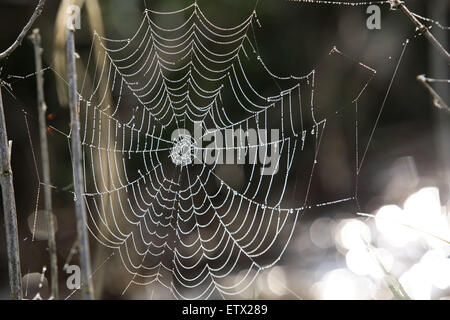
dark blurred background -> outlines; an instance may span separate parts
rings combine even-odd
[[[360,124],[360,149],[364,150],[375,122],[406,39],[410,39],[359,176],[359,212],[374,214],[383,206],[394,205],[402,208],[406,200],[419,190],[432,191],[432,201],[438,201],[441,214],[448,219],[449,200],[450,114],[434,107],[430,96],[416,78],[420,73],[435,78],[448,78],[448,64],[423,36],[417,36],[414,26],[405,15],[386,6],[381,7],[381,30],[369,30],[366,26],[366,7],[333,6],[272,0],[261,0],[256,8],[261,26],[256,35],[260,52],[266,64],[277,74],[305,75],[317,66],[329,63],[328,54],[334,46],[357,62],[361,62],[378,71],[361,98],[359,110]],[[448,274],[448,244],[435,246],[420,238],[399,247],[388,242],[382,228],[371,220],[361,219],[354,208],[333,206],[306,212],[296,229],[294,237],[279,265],[261,275],[254,284],[253,292],[257,298],[301,298],[310,299],[333,298],[390,299],[395,296],[389,289],[383,276],[369,272],[376,264],[356,267],[348,242],[355,233],[369,231],[373,244],[385,254],[393,276],[402,282],[412,298],[442,298],[450,295],[448,285],[420,278],[432,277],[432,271],[419,264],[430,251],[442,256]],[[31,242],[30,217],[35,213],[38,184],[32,151],[39,158],[35,80],[34,73],[33,49],[30,40],[25,40],[23,44],[3,65],[0,78],[11,85],[3,93],[9,139],[14,141],[12,159],[19,224],[22,273],[30,277],[28,299],[37,293],[38,273],[49,263],[45,239]],[[65,136],[50,134],[50,152],[52,167],[52,183],[59,188],[54,190],[54,209],[58,224],[57,243],[60,268],[67,257],[76,237],[72,194],[64,191],[71,183],[70,161]],[[341,133],[327,139],[322,151],[325,164],[318,168],[317,176],[321,183],[313,189],[313,199],[337,199],[343,196],[354,171],[352,167],[354,153],[348,153],[344,132],[354,130],[354,112],[342,113]],[[138,28],[145,6],[143,0],[99,0],[106,35],[115,38],[126,38]],[[341,93],[351,96],[368,78],[353,67],[343,70],[329,66],[325,78],[319,78],[318,104],[328,105],[350,103]],[[36,0],[0,0],[0,51],[12,43],[34,10]],[[255,6],[255,1],[198,0],[199,4],[210,20],[221,26],[234,26],[248,16]],[[44,66],[52,66],[56,16],[61,1],[48,0],[43,14],[36,23],[43,37]],[[57,77],[48,70],[45,77],[47,102],[49,109],[49,124],[68,131],[68,110],[60,105],[56,91]],[[438,20],[445,26],[450,7],[447,0],[409,0],[405,2],[413,12]],[[8,298],[8,285],[4,230],[2,216],[0,244],[0,298]],[[116,279],[103,284],[98,298],[119,298],[129,279]],[[192,2],[179,0],[147,1],[150,8],[165,11],[184,7]],[[92,39],[87,32],[80,31],[77,36],[77,49],[82,57],[88,54]],[[447,49],[449,32],[433,26],[432,31]],[[127,298],[148,298],[144,289],[129,290]],[[445,101],[449,102],[449,84],[435,86]],[[64,288],[66,274],[60,271],[62,298],[71,293]],[[109,262],[105,272],[113,272],[120,260]],[[93,258],[94,270],[109,254]],[[420,279],[431,285],[422,287],[409,278]],[[46,284],[40,293],[44,299],[48,297],[48,288]],[[29,137],[23,110],[29,114]],[[152,297],[171,298],[168,294],[161,293]]]

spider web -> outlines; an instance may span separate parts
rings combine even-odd
[[[354,200],[354,196],[315,205],[309,203],[309,192],[327,119],[315,115],[314,98],[315,70],[304,76],[278,76],[270,71],[259,55],[255,41],[251,36],[259,22],[255,11],[239,25],[228,28],[218,27],[206,17],[195,3],[183,9],[171,12],[145,11],[142,23],[134,36],[123,40],[109,39],[95,33],[94,41],[103,49],[98,56],[91,91],[80,95],[81,117],[84,121],[82,136],[85,182],[85,201],[88,211],[90,232],[104,246],[118,250],[122,263],[132,278],[124,293],[131,284],[146,285],[158,283],[170,290],[177,299],[205,299],[215,296],[235,295],[247,289],[260,272],[278,262],[292,237],[297,220],[305,209]],[[206,147],[194,144],[194,156],[198,158],[198,152],[213,152],[219,155],[237,154],[237,158],[257,156],[254,150],[279,151],[280,156],[277,160],[278,175],[263,176],[256,161],[250,164],[250,174],[245,188],[238,190],[218,173],[218,163],[177,165],[169,160],[174,143],[170,137],[173,130],[182,128],[192,130],[195,122],[205,131],[201,137],[214,138],[214,143]],[[307,158],[306,183],[300,205],[293,207],[282,207],[293,163],[303,152]],[[270,95],[262,95],[250,80],[246,70],[255,67],[255,60],[266,76],[274,80],[275,88]],[[227,131],[240,132],[238,139],[246,140],[242,133],[254,128],[258,134],[257,144],[221,145],[217,133]],[[280,129],[280,139],[270,142],[260,129]],[[164,18],[175,15],[185,17],[177,26],[164,26]],[[116,95],[109,100],[108,94],[112,91]],[[336,48],[329,54],[340,53]]]
[[[85,188],[84,200],[88,208],[90,232],[101,244],[115,250],[94,272],[102,267],[116,252],[132,278],[123,293],[133,284],[140,285],[159,284],[167,288],[176,298],[198,299],[239,294],[248,288],[262,270],[269,268],[280,260],[294,234],[295,225],[307,209],[353,201],[357,204],[358,176],[377,125],[378,119],[362,154],[359,149],[358,103],[370,80],[363,83],[361,90],[351,103],[354,107],[355,171],[355,194],[324,202],[313,202],[310,191],[326,129],[340,109],[324,114],[318,106],[317,68],[303,76],[280,76],[273,73],[262,60],[254,33],[260,26],[256,11],[235,27],[220,27],[211,22],[195,3],[178,11],[164,12],[146,10],[138,30],[131,38],[119,40],[95,35],[79,98],[81,103],[83,156]],[[257,154],[254,150],[276,147],[280,152],[277,175],[265,176],[260,174],[261,164],[245,164],[245,186],[241,189],[232,183],[227,175],[220,175],[221,165],[207,163],[177,166],[169,158],[174,146],[170,133],[179,128],[192,129],[197,122],[205,131],[202,137],[213,137],[214,146],[195,146],[196,151],[236,155],[235,160]],[[244,132],[253,129],[279,129],[282,137],[269,143],[266,136],[258,136],[259,143],[252,145],[240,135],[241,146],[222,146],[214,136],[227,130]],[[391,5],[393,1],[349,2],[304,0],[290,1],[343,6]],[[416,18],[444,30],[450,29],[438,21],[413,13]],[[40,189],[43,184],[37,172],[39,182],[34,220],[38,213]],[[448,79],[423,78],[428,83],[449,83]],[[51,126],[52,132],[70,139],[70,134]],[[334,47],[329,54],[349,58]],[[356,61],[365,70],[374,75],[376,70]],[[24,110],[30,143],[33,147],[27,120],[30,115]],[[262,85],[268,78],[273,85],[270,89]],[[9,78],[25,79],[36,75],[31,74],[25,77],[13,76]],[[400,63],[408,41],[406,41],[396,69]],[[53,67],[47,67],[52,71],[65,82]],[[287,186],[294,181],[294,193]],[[289,199],[295,193],[296,206]],[[171,26],[172,19],[180,23]],[[299,179],[303,187],[296,185]]]
[[[239,24],[233,27],[219,27],[208,19],[197,4],[193,4],[180,10],[169,12],[146,10],[137,32],[128,39],[110,39],[95,33],[82,85],[79,93],[84,177],[84,198],[88,215],[88,228],[93,237],[105,247],[116,250],[124,267],[132,277],[123,294],[132,285],[158,284],[168,289],[177,299],[204,299],[237,295],[249,288],[262,270],[272,267],[280,260],[293,236],[297,222],[305,211],[312,208],[357,201],[357,191],[344,197],[323,202],[312,202],[310,193],[326,127],[341,110],[336,108],[326,113],[316,107],[315,98],[317,68],[303,76],[280,76],[271,71],[260,55],[255,34],[260,24],[255,10]],[[193,146],[195,159],[201,163],[175,164],[170,158],[176,143],[171,137],[173,130],[195,131],[199,127],[203,130],[199,138],[213,142],[205,147],[197,141]],[[353,61],[370,76],[351,102],[355,116],[355,171],[356,183],[362,160],[359,153],[357,109],[359,99],[376,71],[362,63]],[[226,171],[219,162],[206,163],[200,154],[204,153],[233,160],[239,171]],[[276,175],[262,175],[267,154],[279,152],[276,162]],[[244,186],[236,185],[227,173],[245,176]],[[235,140],[225,144],[220,142],[221,134],[236,133]],[[279,138],[269,141],[267,133],[274,129],[279,130]],[[328,55],[349,58],[334,46]],[[252,130],[256,133],[257,143],[251,143],[245,133]],[[54,131],[70,140],[71,135],[52,127]],[[254,161],[260,152],[264,154],[264,164]],[[273,83],[270,88],[262,84]],[[294,193],[296,205],[291,200]],[[287,190],[293,184],[294,190]]]

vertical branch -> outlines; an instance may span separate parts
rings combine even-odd
[[[1,87],[0,83],[0,181],[2,192],[5,225],[6,231],[6,238],[9,276],[10,286],[10,294],[12,299],[19,300],[23,299],[22,286],[22,278],[21,274],[19,250],[18,231],[16,207],[13,180],[13,176],[11,166],[11,145],[8,141],[2,96]]]
[[[45,211],[47,223],[48,237],[48,243],[50,259],[51,281],[51,292],[54,299],[59,299],[58,278],[58,272],[57,257],[55,235],[55,230],[52,205],[52,196],[50,184],[50,170],[48,146],[46,116],[47,106],[45,102],[44,89],[44,83],[42,67],[42,54],[43,50],[41,46],[41,37],[38,29],[35,29],[30,37],[31,40],[34,46],[36,73],[37,89],[37,97],[39,120],[40,143],[44,190]]]
[[[89,244],[86,226],[86,210],[84,201],[83,188],[82,151],[80,140],[79,99],[77,89],[77,81],[75,59],[75,37],[73,29],[68,29],[67,40],[67,67],[69,79],[69,103],[71,119],[71,133],[72,155],[73,179],[76,199],[75,203],[75,207],[77,223],[77,230],[79,243],[80,263],[82,278],[82,291],[84,299],[93,299],[93,288],[91,276],[91,268]]]
[[[1,91],[1,81],[0,84],[0,181],[2,192],[3,203],[6,233],[8,264],[11,294],[11,298],[16,299],[23,299],[22,286],[22,281],[20,263],[17,218],[11,163],[11,146],[8,141],[2,96]],[[33,14],[13,44],[7,49],[0,53],[0,60],[6,59],[20,46],[24,38],[36,20],[42,13],[46,0],[40,0],[35,9]]]

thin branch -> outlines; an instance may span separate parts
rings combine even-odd
[[[50,166],[48,146],[46,117],[47,107],[44,94],[44,82],[42,64],[42,56],[43,50],[41,46],[41,37],[38,29],[35,29],[30,37],[34,47],[36,73],[37,95],[37,99],[39,119],[39,124],[40,142],[42,166],[44,189],[44,200],[48,234],[48,242],[50,259],[51,279],[51,291],[53,299],[59,299],[58,278],[58,270],[56,246],[55,233],[55,228],[53,216],[51,184],[50,177]]]
[[[424,24],[418,20],[414,14],[407,8],[403,1],[397,0],[392,0],[391,7],[394,8],[399,8],[406,15],[407,15],[416,27],[419,32],[425,35],[425,36],[431,43],[433,45],[447,58],[447,62],[450,63],[450,55],[440,42],[439,42]]]
[[[15,300],[20,300],[23,298],[22,285],[22,278],[20,264],[17,218],[15,197],[13,181],[13,175],[11,167],[11,154],[12,146],[10,141],[8,141],[2,96],[2,86],[0,82],[0,183],[2,191],[3,206],[7,249],[10,290],[10,297]]]
[[[437,92],[429,85],[425,76],[424,75],[420,75],[416,77],[418,81],[423,84],[423,85],[428,91],[433,98],[433,103],[437,108],[450,112],[450,108]]]
[[[21,32],[18,37],[12,45],[7,49],[4,52],[0,53],[0,60],[7,58],[10,55],[21,45],[23,40],[30,30],[32,26],[37,19],[42,13],[46,0],[40,0],[32,16]]]
[[[11,144],[8,140],[4,111],[4,107],[1,93],[2,85],[0,81],[0,181],[2,192],[4,215],[5,222],[9,273],[10,289],[11,298],[18,300],[23,299],[22,284],[22,280],[20,263],[17,217],[13,179],[13,175],[11,167]],[[18,48],[36,20],[42,13],[45,2],[45,0],[40,0],[32,16],[15,41],[9,48],[0,54],[0,60],[7,58],[10,55]]]
[[[80,138],[79,100],[77,88],[76,62],[75,59],[75,39],[74,30],[68,28],[67,33],[67,67],[69,79],[69,101],[71,120],[72,163],[74,187],[76,200],[75,201],[75,206],[77,225],[77,230],[79,245],[80,264],[82,279],[82,293],[84,299],[93,300],[93,286],[91,276],[91,265],[89,243],[88,235],[86,227],[87,222],[83,191],[82,152]]]

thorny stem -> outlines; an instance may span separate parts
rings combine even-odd
[[[50,184],[50,167],[48,146],[46,116],[47,106],[45,101],[44,88],[44,81],[42,67],[42,54],[43,50],[41,46],[41,37],[38,29],[35,29],[30,37],[34,47],[36,71],[37,91],[37,99],[39,119],[39,124],[40,142],[42,166],[44,190],[45,210],[48,233],[48,242],[50,259],[51,281],[51,292],[53,299],[59,299],[58,278],[58,270],[56,246],[55,233],[55,228],[53,216],[52,201],[52,194]]]
[[[91,276],[91,267],[89,243],[88,235],[86,227],[86,209],[84,201],[83,190],[82,153],[80,139],[79,99],[77,89],[77,83],[75,53],[75,37],[73,29],[68,29],[67,42],[67,67],[69,79],[69,101],[71,120],[71,133],[72,155],[73,178],[75,194],[75,206],[77,225],[77,230],[79,245],[80,264],[82,280],[82,290],[83,298],[89,300],[93,300],[93,286]]]
[[[46,0],[40,0],[32,16],[21,32],[18,37],[12,45],[7,49],[4,52],[0,53],[0,60],[7,58],[10,55],[21,45],[23,40],[29,31],[36,20],[42,13]]]

